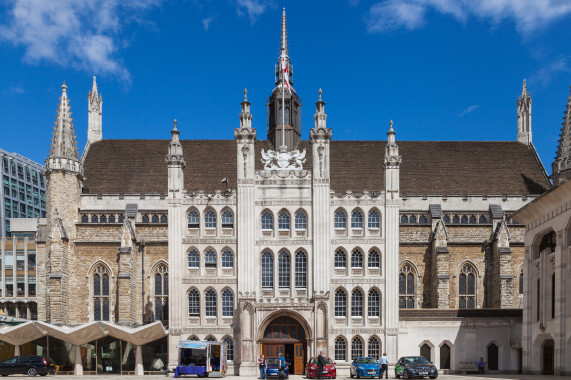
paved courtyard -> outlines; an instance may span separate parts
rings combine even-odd
[[[437,379],[456,380],[474,379],[525,380],[536,380],[548,379],[552,380],[565,379],[571,379],[571,376],[556,376],[520,375],[496,374],[474,375],[449,375],[441,374]],[[76,378],[86,380],[99,380],[103,379],[108,380],[130,378],[139,378],[147,380],[164,380],[166,376],[156,375],[135,376],[131,375],[101,375],[97,376],[93,375],[78,376],[66,375],[55,375],[60,378],[71,379]],[[256,380],[256,377],[248,377],[242,376],[240,377],[228,376],[229,379],[235,379]],[[293,375],[289,377],[292,380],[306,380],[305,376],[299,376]],[[20,375],[14,375],[9,378],[29,378],[28,376]],[[338,377],[338,379],[347,380],[351,378],[347,377]],[[197,379],[197,376],[189,376],[188,379]],[[390,379],[394,379],[394,371],[389,377]],[[172,373],[169,378],[173,378]]]

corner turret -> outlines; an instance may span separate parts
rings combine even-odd
[[[177,197],[176,193],[181,194],[184,188],[184,175],[183,170],[186,165],[183,154],[183,149],[179,139],[180,132],[178,131],[176,118],[173,123],[173,128],[171,132],[172,137],[168,147],[168,153],[165,158],[168,165],[168,188],[169,194],[173,193],[173,197]]]
[[[531,116],[531,112],[532,100],[531,96],[527,92],[526,80],[524,78],[523,83],[522,92],[520,97],[518,97],[517,104],[517,114],[518,128],[517,141],[524,144],[529,145],[532,143]]]
[[[552,174],[554,182],[554,186],[565,181],[571,177],[571,95],[570,95],[567,103],[559,140],[559,145],[555,159],[552,165]]]
[[[92,88],[88,95],[88,144],[100,141],[102,138],[102,96],[98,92],[96,78],[94,75],[93,80]]]

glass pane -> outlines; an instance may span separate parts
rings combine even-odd
[[[103,304],[102,319],[105,321],[109,321],[109,300],[108,298],[104,298],[103,300]]]
[[[155,276],[155,295],[161,295],[162,293],[162,276],[158,273],[156,273]]]
[[[466,293],[466,277],[464,274],[460,274],[459,279],[459,294],[461,295],[465,295]]]
[[[407,276],[407,285],[406,283],[407,289],[407,294],[409,295],[413,295],[414,293],[414,278],[412,273],[409,273]]]

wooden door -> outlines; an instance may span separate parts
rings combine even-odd
[[[284,350],[284,346],[283,344],[279,345],[265,344],[262,350],[262,351],[266,358],[277,358],[279,354],[280,353],[285,354]]]
[[[303,349],[303,344],[301,343],[296,343],[298,344],[294,344],[294,374],[297,375],[303,375],[304,360]]]

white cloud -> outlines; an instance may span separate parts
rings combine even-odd
[[[23,88],[19,86],[12,86],[7,88],[6,87],[3,91],[2,89],[2,94],[16,94],[21,95],[19,94],[24,94],[25,92],[24,88]]]
[[[140,13],[157,5],[161,0],[96,0],[92,1],[76,0],[12,0],[8,16],[8,23],[0,26],[0,39],[25,48],[24,61],[35,64],[44,60],[64,66],[70,66],[97,74],[108,74],[117,76],[126,81],[130,81],[130,74],[119,57],[118,51],[121,44],[121,36],[122,26],[129,22],[136,21]]]
[[[248,15],[251,24],[254,24],[260,15],[264,13],[268,8],[273,6],[273,0],[236,0],[236,8],[239,15],[243,15],[244,9]]]
[[[204,26],[205,31],[207,31],[209,30],[209,26],[215,19],[214,17],[210,16],[202,20],[203,28]]]
[[[471,16],[482,20],[486,20],[496,25],[503,21],[508,20],[514,22],[517,30],[523,35],[528,35],[535,31],[545,27],[551,23],[563,19],[571,13],[571,1],[565,0],[435,0],[385,0],[373,5],[370,10],[367,19],[367,28],[369,32],[385,32],[403,27],[412,30],[420,28],[427,23],[425,16],[428,11],[434,11],[444,14],[450,15],[460,22],[465,23]]]
[[[473,112],[479,108],[481,106],[479,105],[471,105],[460,112],[457,116],[459,116],[461,117],[465,115]]]
[[[547,64],[542,66],[540,70],[529,78],[529,83],[537,83],[543,88],[547,87],[553,76],[559,73],[571,73],[571,66],[569,65],[568,58],[564,57],[561,57]]]

